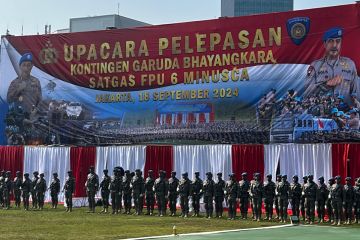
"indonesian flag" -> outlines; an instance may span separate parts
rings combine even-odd
[[[320,119],[319,117],[318,122],[319,129],[323,129],[324,128],[324,124]]]

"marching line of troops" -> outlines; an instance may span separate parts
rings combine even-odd
[[[293,176],[291,185],[287,180],[287,175],[276,175],[276,182],[272,182],[272,174],[267,175],[267,181],[263,183],[259,173],[254,173],[253,180],[249,181],[247,172],[242,173],[240,182],[236,180],[234,173],[229,174],[229,180],[225,182],[222,178],[222,173],[217,173],[217,181],[213,180],[212,172],[206,172],[206,180],[202,181],[199,172],[195,172],[195,179],[189,180],[187,172],[183,173],[180,180],[176,178],[176,172],[171,172],[171,177],[167,180],[165,171],[160,170],[156,179],[153,171],[149,169],[147,179],[143,178],[141,170],[138,169],[133,173],[120,167],[113,168],[113,176],[109,176],[107,169],[103,170],[104,175],[101,182],[93,167],[90,167],[85,186],[88,199],[90,213],[95,213],[96,202],[95,197],[99,189],[103,208],[101,213],[108,213],[110,204],[109,200],[111,195],[111,202],[112,214],[130,214],[133,200],[135,210],[134,215],[139,215],[143,214],[144,200],[146,208],[146,215],[153,215],[155,202],[158,207],[158,216],[165,216],[168,204],[171,216],[176,216],[176,205],[179,197],[181,209],[180,217],[189,217],[189,200],[192,199],[193,216],[199,216],[200,210],[200,200],[203,196],[207,218],[213,218],[213,206],[215,201],[215,218],[223,218],[223,203],[225,199],[228,209],[228,219],[232,220],[236,219],[237,205],[239,201],[241,219],[247,219],[249,203],[251,207],[254,221],[260,221],[262,213],[262,203],[264,203],[265,211],[265,220],[273,220],[273,208],[275,204],[276,219],[282,222],[286,222],[288,217],[288,204],[291,204],[292,214],[300,219],[300,212],[304,223],[314,224],[315,218],[315,205],[317,209],[318,223],[324,223],[326,214],[331,225],[341,225],[341,220],[345,219],[345,224],[351,224],[354,216],[354,223],[360,223],[360,178],[355,179],[355,186],[352,186],[350,177],[345,178],[346,184],[342,185],[340,176],[328,179],[328,185],[325,184],[323,176],[318,179],[318,184],[314,183],[313,175],[304,176],[302,185],[297,175]],[[2,171],[0,178],[0,204],[5,209],[10,209],[10,194],[14,193],[16,207],[20,208],[22,194],[24,210],[29,210],[29,197],[32,196],[32,208],[42,210],[44,205],[45,191],[50,190],[52,208],[57,208],[60,190],[60,181],[57,173],[53,173],[53,178],[48,188],[43,173],[33,172],[33,178],[29,179],[29,174],[25,173],[23,179],[20,172],[16,172],[16,177],[11,181],[11,171]],[[75,191],[75,179],[69,170],[63,189],[67,212],[72,212],[72,197]]]

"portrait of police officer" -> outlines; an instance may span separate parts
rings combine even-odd
[[[31,75],[31,71],[33,67],[33,55],[30,53],[26,53],[19,59],[19,70],[20,68],[19,76],[11,82],[7,94],[7,100],[9,104],[13,103],[17,106],[21,106],[24,112],[30,113],[33,105],[37,107],[42,99],[42,94],[40,82],[37,78]]]
[[[323,40],[325,51],[324,56],[320,59],[316,60],[310,64],[307,73],[307,79],[305,85],[305,89],[304,96],[332,94],[338,94],[344,96],[346,102],[350,103],[352,93],[357,93],[359,81],[355,64],[351,59],[340,55],[344,32],[343,28],[335,27],[326,31],[323,36]]]

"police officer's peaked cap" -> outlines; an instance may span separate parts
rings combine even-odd
[[[105,169],[102,171],[107,173],[108,171],[108,169]]]
[[[313,174],[308,174],[308,178],[313,178],[314,177]]]
[[[171,174],[175,174],[176,176],[176,171],[172,171]]]
[[[254,173],[254,176],[260,176],[260,173]]]
[[[336,179],[341,179],[341,175],[340,177],[339,175],[334,178]]]
[[[21,172],[20,171],[16,171],[16,174],[20,174]]]
[[[324,178],[325,177],[321,176],[317,179],[320,180],[324,180]]]
[[[182,173],[182,176],[188,176],[188,174],[189,173],[186,172]]]
[[[33,55],[30,53],[24,53],[26,54],[22,55],[19,61],[19,65],[20,65],[24,62],[32,62],[33,60]]]
[[[269,174],[265,177],[269,178],[272,178],[272,174]]]
[[[11,174],[11,171],[7,171],[6,174]]]
[[[328,183],[329,182],[336,180],[332,177],[328,179]]]
[[[33,174],[34,175],[38,175],[39,174],[38,171],[34,171]]]
[[[89,169],[95,169],[95,167],[94,166],[90,166]]]
[[[56,172],[54,172],[53,175],[56,176],[59,174]]]
[[[160,174],[166,175],[166,171],[164,170],[160,170]]]
[[[25,173],[24,175],[25,177],[30,175],[28,174],[30,173]]]
[[[201,173],[198,171],[197,171],[193,174],[198,175]]]
[[[153,173],[153,170],[148,170],[148,173]],[[160,170],[159,172],[161,172]]]
[[[217,176],[222,176],[222,172],[218,172],[220,173],[217,173]]]
[[[345,180],[347,181],[351,181],[351,177],[346,177]]]
[[[246,173],[248,172],[244,172],[240,175],[245,176],[249,175]]]
[[[298,175],[295,175],[292,177],[298,179]]]
[[[125,170],[125,173],[129,174],[130,172],[130,170]]]
[[[283,176],[281,177],[286,179],[287,177],[287,175],[281,175]]]
[[[135,172],[141,172],[141,170],[140,169],[136,169]]]
[[[70,174],[68,173],[72,173],[72,170],[69,170],[67,173]]]
[[[323,36],[323,41],[325,42],[329,39],[338,38],[342,38],[343,34],[343,29],[339,27],[334,27],[330,29],[325,32]]]
[[[308,176],[303,176],[303,179],[308,179]]]
[[[235,173],[231,173],[230,172],[229,177],[234,177],[235,175]]]
[[[212,173],[211,172],[207,172],[206,175],[208,176],[212,176]]]

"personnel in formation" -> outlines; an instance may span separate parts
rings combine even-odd
[[[278,201],[279,203],[279,207],[280,221],[284,223],[287,221],[287,211],[289,195],[290,185],[288,181],[287,180],[287,175],[282,175],[281,180],[276,189]]]
[[[180,217],[182,217],[187,218],[189,213],[189,198],[190,194],[191,182],[189,178],[188,177],[188,173],[186,172],[182,174],[182,177],[179,183],[178,189],[178,193],[180,197],[180,204],[182,213],[181,213]]]
[[[68,176],[65,181],[63,189],[65,197],[66,208],[66,212],[72,212],[73,203],[72,200],[73,194],[75,194],[75,179],[71,170],[67,172],[68,174]]]
[[[250,189],[250,194],[254,211],[254,219],[252,220],[260,221],[261,219],[261,215],[262,201],[264,188],[263,190],[263,184],[260,179],[260,173],[256,173],[254,174],[254,178],[251,182]]]
[[[305,188],[303,193],[305,196],[305,205],[306,213],[307,223],[313,224],[314,223],[315,215],[315,203],[318,189],[317,185],[313,180],[313,176],[314,175],[310,174],[308,176],[308,182],[305,186]]]
[[[39,178],[39,174],[38,171],[34,171],[33,173],[32,184],[31,194],[32,200],[32,208],[37,209],[38,207],[38,196],[37,198],[35,187],[37,182]]]
[[[44,177],[44,173],[42,173],[41,172],[40,177],[37,181],[35,187],[36,194],[38,202],[38,206],[39,210],[43,210],[45,198],[45,193],[47,189],[46,179],[45,181]]]
[[[23,183],[21,187],[23,200],[24,209],[25,211],[29,211],[29,202],[30,194],[33,190],[33,185],[31,179],[29,177],[29,173],[25,173],[24,175],[24,179]]]
[[[52,208],[56,209],[58,204],[58,196],[60,192],[60,181],[58,177],[58,173],[54,172],[53,175],[53,177],[49,187],[50,191],[51,200],[52,202]]]
[[[273,175],[269,174],[267,176],[267,181],[264,185],[264,201],[266,217],[265,220],[271,220],[273,215],[273,207],[275,196],[275,192],[276,186],[274,182],[272,180],[272,176]]]
[[[343,204],[345,215],[345,224],[351,224],[352,218],[352,210],[354,203],[354,188],[351,184],[351,177],[346,177],[345,182],[346,180],[346,182],[344,186],[344,197]]]
[[[360,177],[358,178],[357,178],[355,182],[354,193],[354,206],[355,218],[354,223],[360,223]]]
[[[282,177],[281,175],[277,175],[276,177],[276,181],[275,186],[276,184],[275,193],[275,207],[276,215],[277,213],[276,219],[280,219],[280,210],[279,197],[278,199],[279,194],[276,189],[277,189],[278,186],[281,182],[281,177]]]
[[[21,202],[21,190],[23,182],[23,177],[22,179],[21,173],[22,172],[18,171],[16,172],[16,176],[14,180],[13,187],[14,185],[14,190],[15,206],[18,208],[20,208]]]
[[[170,212],[170,216],[175,216],[176,214],[176,206],[178,195],[177,189],[179,185],[179,181],[176,177],[176,172],[174,171],[172,171],[171,176],[168,180],[168,187],[169,191],[168,192],[169,206]]]
[[[319,182],[318,190],[316,199],[317,201],[317,209],[319,221],[319,223],[323,223],[324,222],[325,214],[325,209],[326,203],[329,193],[328,189],[325,183],[324,182],[324,177],[322,176],[318,178]]]
[[[305,194],[302,194],[300,200],[300,209],[303,222],[304,221],[306,220],[305,203]],[[306,183],[307,185],[308,180],[308,176],[303,176],[302,192],[304,192],[305,188]]]
[[[135,207],[135,215],[140,215],[142,214],[144,198],[144,191],[145,193],[144,184],[144,180],[142,176],[142,173],[140,169],[136,169],[135,171],[135,175],[132,179],[131,185],[133,198]]]
[[[240,200],[240,206],[241,218],[243,219],[247,219],[248,210],[249,200],[249,195],[250,183],[247,178],[247,174],[248,173],[244,172],[242,174],[242,179],[239,183],[238,185],[239,185],[238,197]]]
[[[225,196],[224,192],[225,190],[225,182],[222,178],[222,173],[220,172],[218,173],[217,174],[217,180],[215,183],[214,188],[215,206],[216,217],[218,218],[222,218],[223,214],[223,204]]]
[[[13,187],[12,181],[11,178],[11,172],[9,171],[7,171],[5,177],[3,189],[4,203],[4,209],[8,210],[9,208],[10,210],[10,197]]]
[[[327,211],[328,219],[327,223],[328,222],[333,223],[334,221],[334,212],[332,208],[332,206],[330,192],[332,186],[335,182],[335,179],[331,177],[332,178],[328,179],[328,184],[327,188],[328,190],[328,194],[326,202]]]
[[[226,183],[225,186],[225,197],[228,207],[228,219],[230,220],[234,220],[236,217],[236,207],[237,199],[239,194],[238,189],[239,191],[239,184],[236,180],[235,175],[236,174],[233,173],[229,174],[229,179]]]
[[[4,185],[5,183],[6,173],[3,169],[0,174],[0,207],[4,207]]]
[[[289,196],[292,208],[292,215],[297,216],[299,219],[300,215],[300,200],[302,193],[302,188],[298,181],[299,179],[297,175],[294,175],[292,179],[292,184],[291,182]]]
[[[99,180],[98,176],[95,172],[94,166],[90,166],[88,176],[87,174],[87,179],[85,183],[86,192],[88,197],[89,210],[88,213],[95,213],[96,202],[95,201],[95,196],[99,189]]]
[[[145,195],[147,211],[146,215],[153,215],[155,202],[155,198],[154,185],[155,181],[154,177],[153,170],[148,170],[148,176],[145,181]]]
[[[195,177],[191,184],[191,189],[192,205],[194,213],[193,214],[194,217],[198,217],[199,216],[200,208],[201,190],[202,190],[203,182],[200,177],[200,173],[199,172],[195,172]]]
[[[109,204],[110,186],[111,178],[108,174],[108,170],[104,168],[103,173],[104,175],[101,182],[100,181],[101,196],[103,207],[101,213],[108,213]]]
[[[122,181],[123,190],[123,194],[124,210],[124,214],[130,214],[131,208],[131,199],[132,195],[131,184],[132,179],[131,174],[129,170],[127,170],[124,172],[123,183]]]
[[[123,183],[123,178],[120,173],[120,171],[119,169],[115,167],[113,170],[113,175],[110,180],[108,187],[109,190],[111,195],[112,214],[119,214],[121,210],[122,194],[123,186],[122,181]],[[107,183],[108,182],[103,183],[106,185]],[[103,182],[105,180],[104,178]],[[105,213],[105,208],[104,211]],[[125,211],[126,213],[126,208]]]
[[[334,222],[331,224],[334,225],[341,225],[341,219],[342,205],[344,197],[344,189],[342,184],[341,183],[341,178],[340,176],[336,176],[335,179],[335,183],[331,186],[330,193],[331,202],[332,204],[332,208],[334,212]]]
[[[168,194],[168,184],[166,178],[166,172],[162,170],[160,170],[159,173],[159,177],[155,180],[154,187],[155,194],[158,207],[158,216],[160,216],[161,217],[166,215],[166,206],[167,200],[166,198]]]
[[[206,218],[212,218],[213,216],[213,202],[215,190],[215,183],[213,179],[212,178],[212,174],[211,172],[207,172],[206,175],[207,178],[206,179],[203,183],[203,185],[202,190],[204,199],[206,215]]]

